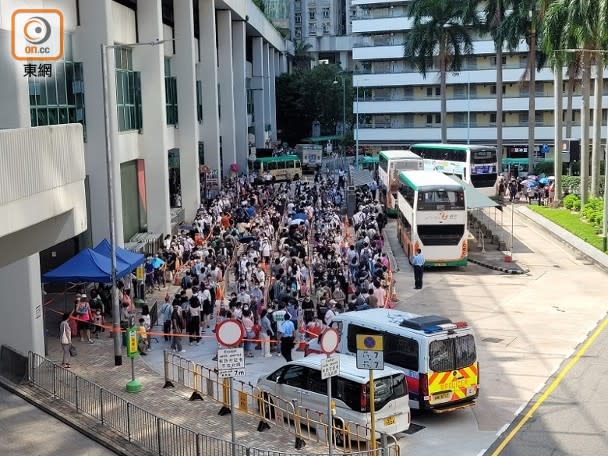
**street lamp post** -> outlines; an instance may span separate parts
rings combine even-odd
[[[342,97],[342,109],[343,113],[342,120],[342,134],[343,140],[344,140],[346,133],[346,123],[345,119],[346,111],[345,105],[346,107],[346,84],[345,79],[343,75],[340,75],[343,90]],[[338,82],[335,78],[333,82],[336,85]]]
[[[103,43],[100,45],[102,80],[103,86],[102,90],[104,110],[105,140],[106,154],[107,187],[109,202],[108,206],[109,214],[109,221],[111,252],[111,276],[112,290],[111,294],[112,302],[112,328],[115,364],[117,366],[122,365],[122,343],[120,323],[120,309],[117,289],[116,246],[116,208],[114,202],[115,195],[113,163],[114,159],[112,147],[112,140],[113,126],[111,121],[110,108],[108,98],[108,94],[109,90],[107,76],[109,75],[107,50],[123,47],[154,46],[162,44],[169,40],[157,40],[150,42],[125,44],[117,45],[107,45]]]
[[[359,92],[359,87],[357,84],[356,89],[356,137],[355,158],[355,164],[356,168],[358,166],[359,150]]]

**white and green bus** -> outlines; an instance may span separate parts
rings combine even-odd
[[[424,170],[424,163],[422,158],[411,151],[405,150],[387,150],[379,152],[378,173],[378,177],[381,184],[380,201],[384,205],[387,215],[396,216],[397,212],[396,205],[396,198],[399,185],[399,172],[402,170]]]
[[[467,230],[467,213],[464,187],[456,181],[443,173],[432,171],[402,171],[399,176],[399,188],[397,200],[398,214],[398,238],[403,249],[411,261],[419,247],[423,252],[426,267],[453,266],[466,266],[468,257]]]
[[[497,152],[494,146],[429,143],[412,144],[410,150],[424,159],[424,170],[438,171],[448,174],[456,175],[464,181],[472,185],[487,196],[495,196],[495,186],[497,178]]]

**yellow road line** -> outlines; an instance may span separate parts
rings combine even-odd
[[[559,385],[568,373],[586,352],[595,340],[608,325],[608,317],[605,317],[601,323],[594,331],[572,358],[560,372],[544,393],[538,399],[524,416],[504,439],[492,454],[492,456],[498,456],[526,423],[533,415],[536,411],[553,392]]]

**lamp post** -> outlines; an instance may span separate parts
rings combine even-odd
[[[343,142],[346,134],[346,120],[345,122],[346,111],[345,107],[346,105],[345,100],[346,102],[346,85],[344,76],[342,74],[340,75],[342,86],[342,109],[343,113],[342,120],[342,137]],[[339,83],[335,77],[333,83],[334,85]],[[335,168],[335,164],[336,160],[334,158],[334,170]],[[341,156],[340,158],[341,162],[343,159]],[[343,164],[340,166],[344,166]]]
[[[151,42],[135,43],[116,45],[108,45],[103,43],[100,45],[101,57],[101,65],[103,89],[102,89],[104,112],[106,162],[109,218],[110,239],[111,249],[111,276],[112,290],[111,294],[112,302],[112,325],[115,365],[117,366],[122,365],[122,346],[120,322],[120,310],[117,290],[116,247],[116,208],[114,202],[115,195],[113,163],[114,159],[112,147],[112,138],[113,130],[108,99],[108,94],[109,90],[107,76],[109,75],[107,50],[124,47],[156,46],[164,43],[169,40],[157,40]]]
[[[359,147],[359,92],[359,87],[357,84],[356,89],[356,137],[355,158],[355,166],[358,167]]]

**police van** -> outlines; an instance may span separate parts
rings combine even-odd
[[[384,363],[403,372],[406,377],[409,393],[410,407],[414,409],[423,409],[441,412],[472,406],[479,393],[479,367],[473,330],[465,321],[452,322],[449,318],[433,315],[424,316],[393,309],[368,309],[337,314],[331,325],[341,333],[339,351],[344,354],[356,355],[356,334],[383,335]],[[320,352],[317,340],[310,342],[307,354]]]

